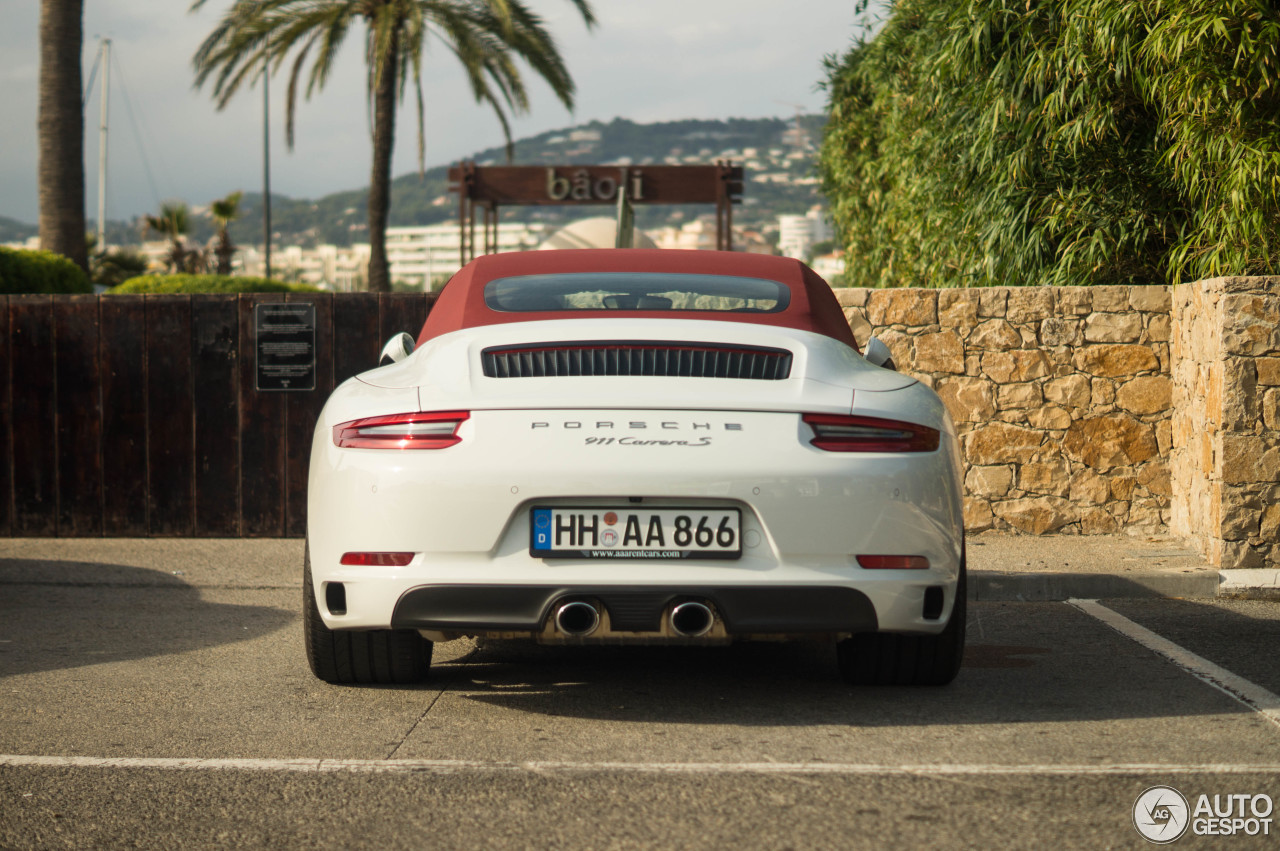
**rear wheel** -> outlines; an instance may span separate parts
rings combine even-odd
[[[412,630],[340,631],[327,628],[320,615],[313,587],[308,551],[304,561],[304,577],[303,624],[307,659],[312,672],[318,679],[337,684],[404,684],[420,682],[427,677],[434,645]]]
[[[966,616],[966,572],[963,556],[956,591],[956,598],[948,625],[938,635],[905,635],[886,633],[860,633],[837,644],[837,658],[841,676],[852,685],[942,686],[950,683],[959,672],[964,651]]]

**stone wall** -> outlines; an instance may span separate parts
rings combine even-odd
[[[1171,484],[1168,462],[1172,443],[1172,389],[1170,359],[1171,301],[1169,287],[1122,287],[835,290],[860,343],[873,333],[888,345],[900,370],[932,386],[944,400],[957,426],[965,458],[965,521],[969,532],[993,528],[1031,533],[1100,534],[1128,528],[1159,528],[1169,523]]]
[[[1190,540],[1211,563],[1225,567],[1280,566],[1280,277],[1262,278],[1217,278],[1175,288],[1172,301],[1173,423],[1171,532]]]

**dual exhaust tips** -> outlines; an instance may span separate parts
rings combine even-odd
[[[560,604],[556,609],[553,621],[558,632],[571,637],[586,637],[595,632],[601,624],[601,614],[596,604],[581,600],[575,600]],[[708,633],[715,624],[715,615],[708,605],[695,601],[686,601],[676,605],[670,612],[669,621],[672,632],[681,637],[699,637]]]

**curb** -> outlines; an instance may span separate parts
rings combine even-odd
[[[1280,601],[1280,569],[1229,569],[1219,571],[1220,583],[1218,590],[1218,595],[1226,598]]]

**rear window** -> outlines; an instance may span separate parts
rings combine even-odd
[[[505,277],[488,282],[484,288],[485,303],[492,310],[504,312],[587,311],[704,311],[774,313],[784,310],[790,302],[790,291],[786,286],[773,280],[745,277],[667,273],[571,273]]]

